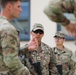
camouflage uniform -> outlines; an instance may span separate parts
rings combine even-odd
[[[55,22],[60,23],[60,25],[66,26],[67,25],[70,23],[70,20],[65,17],[64,14],[65,13],[70,13],[74,14],[75,18],[76,16],[76,0],[50,0],[49,4],[44,8],[44,12],[49,18],[51,20]],[[74,74],[69,74],[72,75]]]
[[[53,21],[57,22],[58,23],[59,23],[64,26],[69,24],[70,23],[69,19],[67,19],[64,15],[64,13],[73,13],[75,16],[76,18],[76,0],[50,0],[49,4],[48,4],[46,8],[45,6],[44,12],[49,18],[50,19]]]
[[[52,48],[52,49],[54,53],[56,58],[56,62],[57,68],[60,74],[63,75],[74,75],[75,69],[75,63],[72,59],[72,55],[73,55],[72,51],[66,48],[66,46],[65,48],[63,44],[65,39],[65,34],[61,31],[57,31],[59,32],[56,32],[54,37],[56,41],[56,47]],[[62,48],[62,49],[58,49],[60,48]],[[59,45],[59,48],[58,47]]]
[[[75,63],[75,70],[74,75],[76,75],[76,50],[73,54],[72,59]]]
[[[55,63],[56,63],[55,58],[55,57],[54,53],[53,53],[51,48],[47,45],[45,43],[41,42],[41,46],[40,44],[37,49],[33,51],[30,51],[27,49],[28,45],[23,46],[21,50],[25,49],[24,50],[23,54],[24,52],[26,57],[26,65],[29,69],[32,75],[58,75],[58,73]],[[41,74],[38,74],[38,70],[39,70]],[[50,68],[50,73],[52,74],[49,74],[49,70]],[[25,52],[25,51],[26,51],[27,52]]]
[[[10,25],[12,24],[7,20],[8,19],[3,16],[0,16],[0,75],[28,75],[29,71],[25,66],[24,68],[24,66],[21,62],[18,56],[19,43],[19,39],[17,30],[12,26],[14,25]]]
[[[75,71],[75,64],[71,58],[72,54],[72,52],[68,49],[64,47],[64,49],[62,51],[58,49],[55,47],[54,46],[53,50],[56,57],[56,61],[57,65],[62,65],[62,69],[61,67],[62,71],[62,75],[73,75]]]

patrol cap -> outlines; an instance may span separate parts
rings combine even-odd
[[[57,31],[59,32],[56,32],[54,38],[56,37],[65,38],[65,34],[61,31]]]
[[[38,23],[35,23],[32,29],[32,31],[41,30],[44,32],[44,26],[43,28],[42,24]]]

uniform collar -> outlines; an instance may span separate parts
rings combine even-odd
[[[65,53],[66,51],[64,46],[63,49],[64,50],[59,50],[59,49],[55,47],[55,51],[54,52],[58,54]]]

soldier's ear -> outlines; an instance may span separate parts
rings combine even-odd
[[[7,7],[10,11],[12,8],[12,4],[10,3],[9,4],[8,2]]]

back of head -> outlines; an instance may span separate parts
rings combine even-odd
[[[0,4],[2,8],[6,7],[7,3],[12,3],[18,1],[23,1],[21,0],[0,0]]]

